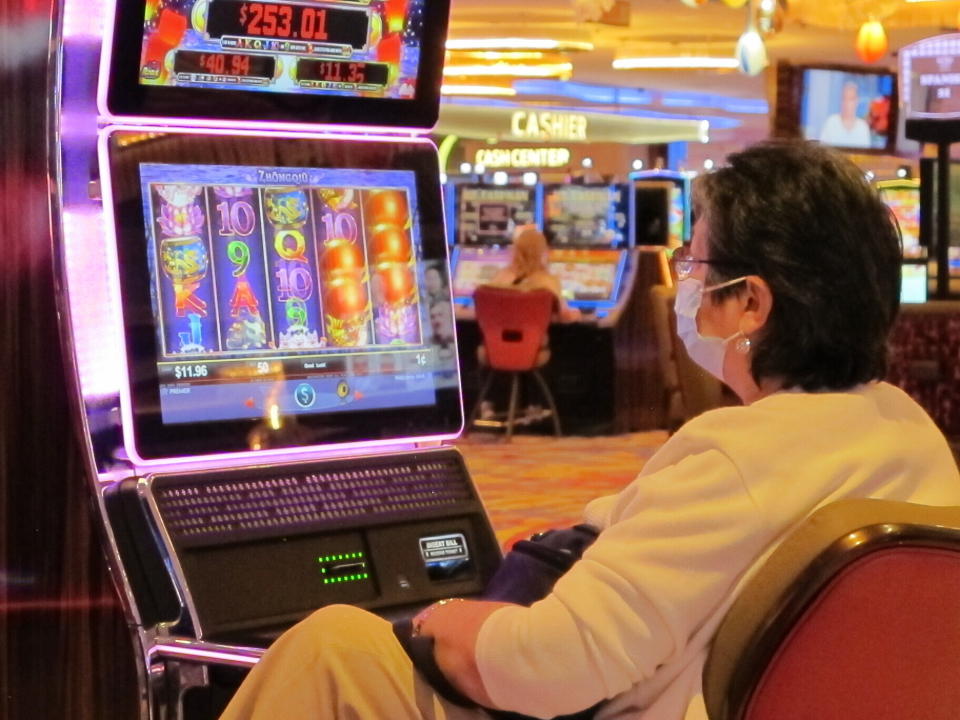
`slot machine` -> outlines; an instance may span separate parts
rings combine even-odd
[[[653,285],[671,282],[664,244],[635,247],[630,216],[632,186],[551,184],[536,189],[541,208],[535,215],[549,242],[548,271],[559,279],[566,303],[582,314],[577,322],[554,322],[550,328],[551,361],[541,370],[553,393],[564,431],[571,434],[619,433],[661,427],[656,397],[662,382],[656,367],[656,342],[648,289]],[[448,229],[457,242],[452,249],[452,278],[465,397],[468,408],[475,402],[482,372],[477,359],[477,347],[483,342],[472,312],[472,295],[477,286],[491,280],[510,260],[506,227],[499,228],[495,244],[478,242],[478,232],[479,193],[509,192],[534,198],[534,187],[487,188],[469,184],[447,184]],[[494,388],[493,403],[503,405],[506,389]],[[508,216],[505,203],[498,215]]]
[[[460,379],[453,342],[449,273],[436,148],[424,136],[436,121],[448,3],[419,0],[329,0],[313,3],[231,0],[122,0],[113,5],[68,0],[63,7],[55,149],[59,172],[55,202],[63,321],[87,454],[87,470],[108,557],[136,650],[142,718],[214,718],[274,637],[315,609],[330,603],[356,604],[395,620],[441,597],[478,594],[500,560],[498,545],[462,458],[451,444],[464,426]]]
[[[629,202],[630,224],[636,245],[663,245],[672,248],[691,241],[692,225],[691,176],[687,173],[667,170],[634,171],[629,177]]]

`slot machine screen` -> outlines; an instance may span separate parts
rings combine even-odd
[[[669,245],[676,229],[677,209],[676,200],[679,196],[682,202],[682,194],[674,183],[669,181],[641,180],[633,180],[633,191],[632,222],[636,245]],[[682,203],[681,206],[680,204],[682,222]]]
[[[550,273],[560,279],[563,294],[566,299],[573,301],[585,301],[612,302],[616,299],[627,253],[617,250],[592,250],[550,249],[548,265]]]
[[[884,203],[890,208],[897,220],[901,233],[904,258],[916,259],[925,257],[925,248],[920,245],[920,188],[919,181],[906,181],[881,182],[877,185],[880,196]]]
[[[478,286],[489,283],[498,272],[510,263],[510,250],[501,248],[463,247],[458,246],[454,251],[454,256],[452,262],[453,286],[453,295],[456,302],[469,304],[472,300],[473,293]]]
[[[459,384],[435,151],[428,143],[385,143],[181,134],[143,139],[131,133],[113,132],[107,146],[118,241],[118,261],[130,380],[130,402],[139,455],[145,458],[278,447],[450,434],[460,428]]]
[[[489,186],[473,184],[461,184],[456,186],[456,222],[457,242],[463,244],[505,245],[512,242],[515,229],[520,226],[537,223],[537,209],[539,188],[530,186],[516,187]]]
[[[105,66],[110,68],[108,87],[104,89],[109,114],[135,115],[389,125],[429,128],[436,122],[445,31],[450,0],[387,0],[380,2],[337,0],[278,2],[274,0],[136,0],[117,3],[113,42]]]
[[[615,240],[615,231],[612,227],[613,223],[613,195],[611,187],[606,185],[551,185],[544,188],[544,233],[551,245],[598,245],[611,246]]]
[[[928,299],[928,269],[926,263],[914,263],[906,262],[901,265],[901,285],[900,302],[906,304],[925,303]]]

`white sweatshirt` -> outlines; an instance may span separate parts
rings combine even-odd
[[[936,505],[960,505],[960,474],[943,436],[923,410],[902,391],[886,383],[870,383],[842,393],[779,392],[747,406],[712,410],[687,423],[648,461],[636,479],[617,495],[599,498],[586,507],[585,520],[604,529],[597,540],[556,585],[552,594],[529,608],[513,607],[496,610],[481,627],[475,655],[485,688],[497,706],[541,718],[574,712],[611,697],[597,718],[630,718],[634,720],[691,720],[704,718],[700,679],[708,644],[743,580],[796,524],[818,507],[844,497],[876,497]]]

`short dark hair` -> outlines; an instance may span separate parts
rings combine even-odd
[[[708,224],[708,259],[713,260],[706,282],[714,283],[746,274],[760,275],[771,288],[774,303],[766,325],[753,341],[751,368],[753,379],[776,378],[787,388],[799,387],[807,391],[842,389],[886,376],[888,336],[899,309],[900,268],[902,255],[900,233],[893,216],[857,166],[840,153],[813,142],[779,141],[761,143],[729,156],[727,165],[698,179],[695,185],[695,202]],[[743,284],[712,292],[714,303],[744,290]]]

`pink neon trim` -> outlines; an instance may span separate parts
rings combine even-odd
[[[259,662],[259,658],[244,654],[221,651],[203,650],[165,644],[153,645],[152,652],[169,657],[216,661],[220,661],[231,664],[253,666]]]

